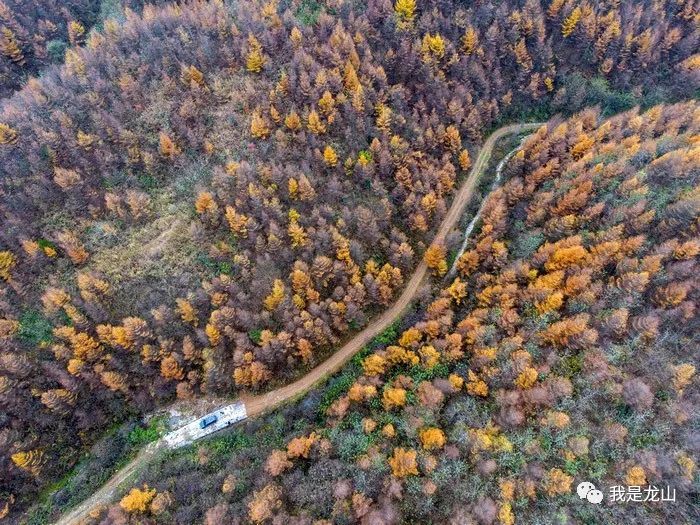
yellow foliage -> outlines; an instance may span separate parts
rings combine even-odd
[[[207,212],[211,213],[215,212],[219,208],[211,192],[200,192],[197,197],[195,204],[195,209],[197,213],[202,214]]]
[[[421,207],[425,212],[429,217],[435,209],[437,205],[437,197],[434,192],[430,192],[421,198],[420,205],[421,203]]]
[[[292,240],[292,247],[306,246],[308,243],[308,236],[305,231],[303,227],[295,220],[290,222],[288,229],[288,234]]]
[[[35,476],[39,475],[41,471],[41,468],[45,460],[43,451],[37,449],[27,451],[21,451],[14,454],[11,457],[12,462],[19,468],[28,472]]]
[[[588,257],[588,253],[585,248],[579,245],[575,245],[575,246],[560,248],[556,250],[545,264],[545,268],[549,271],[565,269],[574,265],[583,265],[586,261]]]
[[[685,363],[676,366],[672,366],[673,377],[672,381],[673,385],[677,392],[682,393],[685,388],[689,385],[696,371],[695,366],[689,363]]]
[[[697,256],[700,252],[700,243],[695,240],[690,240],[681,244],[674,250],[673,255],[675,259],[682,260],[689,260]]]
[[[18,135],[17,131],[12,128],[8,125],[0,122],[0,144],[6,144],[13,145],[17,144],[18,140]]]
[[[356,72],[355,68],[349,60],[346,64],[344,72],[344,80],[343,78],[344,85],[347,91],[355,93],[362,92],[357,89],[361,87],[359,79]]]
[[[646,485],[647,483],[646,473],[643,467],[638,465],[632,467],[627,471],[625,479],[625,483],[628,485],[637,486]]]
[[[543,487],[545,491],[549,496],[553,496],[561,494],[566,494],[571,492],[571,485],[573,481],[573,478],[560,469],[555,468],[548,471],[543,482]]]
[[[376,387],[373,385],[363,385],[359,383],[354,383],[348,391],[348,397],[350,401],[359,402],[376,397],[377,393]]]
[[[179,297],[176,301],[177,308],[180,314],[182,320],[197,327],[198,321],[197,312],[193,305],[187,300]]]
[[[510,502],[504,502],[500,507],[498,513],[498,520],[501,525],[515,525],[515,517],[512,510],[512,506]]]
[[[298,181],[294,178],[289,178],[287,186],[288,186],[288,193],[291,199],[296,199],[298,194],[298,186],[299,188]]]
[[[466,388],[468,393],[473,396],[486,397],[488,394],[488,385],[475,373],[471,369],[468,372],[468,380]]]
[[[412,327],[403,332],[398,341],[399,345],[405,347],[409,347],[420,341],[421,337],[422,337],[421,332],[417,329]]]
[[[578,314],[576,316],[564,319],[551,324],[543,331],[539,335],[543,341],[558,347],[564,347],[568,345],[571,337],[587,332],[587,324],[590,317],[588,314]],[[591,341],[597,340],[597,332],[590,330]]]
[[[329,167],[335,167],[338,163],[338,158],[336,153],[334,149],[329,145],[327,145],[324,150],[323,154],[324,160]]]
[[[181,69],[181,80],[185,85],[189,86],[193,85],[200,86],[204,86],[204,76],[202,72],[197,68],[193,64],[187,67],[183,66]]]
[[[161,155],[166,158],[171,159],[177,156],[181,153],[180,149],[170,137],[164,133],[160,133],[159,138],[159,150]]]
[[[313,348],[311,344],[307,339],[301,338],[297,343],[297,353],[301,358],[304,363],[309,362],[313,354]]]
[[[148,509],[149,504],[156,494],[156,489],[148,489],[148,485],[144,485],[143,489],[136,488],[132,488],[128,495],[123,497],[120,502],[121,507],[128,512],[132,513],[136,512],[145,513]]]
[[[522,389],[528,389],[532,387],[536,382],[538,377],[538,373],[536,369],[532,367],[526,367],[517,377],[515,381],[515,385]]]
[[[688,480],[692,482],[696,466],[696,465],[692,458],[682,452],[677,456],[676,460],[684,476]]]
[[[574,159],[578,159],[582,157],[593,145],[595,143],[595,139],[591,137],[584,133],[580,136],[578,140],[573,146],[571,150],[571,154]]]
[[[326,126],[322,123],[320,118],[318,114],[314,109],[309,114],[307,121],[307,127],[312,133],[317,134],[322,134],[326,132]]]
[[[284,298],[285,293],[285,289],[283,281],[279,279],[275,279],[272,289],[271,293],[266,297],[263,304],[265,308],[269,311],[275,310],[277,308]]]
[[[446,249],[444,245],[440,244],[433,244],[426,250],[424,259],[428,268],[432,270],[434,275],[441,276],[447,272]]]
[[[370,376],[376,376],[384,373],[387,365],[385,358],[377,354],[372,354],[363,360],[363,370],[365,375]]]
[[[326,90],[318,101],[318,105],[321,111],[326,117],[332,114],[334,110],[335,106],[335,100],[332,95],[330,91]]]
[[[161,362],[160,368],[162,376],[167,379],[180,380],[184,378],[185,373],[182,367],[173,355],[167,355]]]
[[[316,433],[312,432],[311,434],[292,439],[287,446],[287,456],[291,459],[302,457],[303,458],[308,458],[313,444],[317,441],[318,437]]]
[[[543,81],[546,88],[548,92],[550,92],[554,90],[554,83],[553,79],[549,77],[545,77],[544,81]]]
[[[249,72],[258,73],[262,70],[265,60],[262,51],[262,47],[258,40],[253,35],[249,35],[248,40],[249,51],[246,60],[246,68]]]
[[[566,413],[558,411],[548,411],[545,417],[542,421],[543,425],[560,429],[566,428],[570,423],[570,417]]]
[[[406,390],[402,388],[389,387],[384,390],[382,398],[382,402],[385,409],[388,410],[395,407],[401,407],[406,404],[407,394]]]
[[[464,384],[464,378],[458,375],[453,373],[448,378],[449,381],[453,388],[457,391],[461,389]]]
[[[433,35],[427,33],[423,38],[421,46],[421,54],[422,52],[424,62],[437,62],[445,56],[445,42],[442,36],[437,33]]]
[[[474,357],[482,361],[492,361],[496,358],[498,350],[496,347],[479,347],[473,350]]]
[[[221,335],[218,329],[212,324],[208,323],[205,328],[205,332],[209,340],[211,346],[216,346],[220,343],[221,339]]]
[[[464,34],[461,39],[462,46],[464,51],[466,55],[471,55],[475,51],[478,44],[478,34],[476,30],[470,25],[466,30]]]
[[[454,300],[457,305],[461,304],[463,298],[467,297],[467,288],[466,283],[462,282],[460,278],[456,277],[452,284],[446,289],[446,293]]]
[[[16,260],[13,254],[9,251],[2,251],[0,254],[0,279],[7,281],[11,278],[11,270],[16,264]]]
[[[538,313],[541,315],[551,311],[557,310],[561,307],[563,303],[563,298],[564,296],[561,290],[547,296],[544,300],[535,302],[535,307]]]
[[[290,39],[296,48],[297,47],[301,44],[301,43],[303,39],[303,35],[299,29],[295,26],[296,27],[293,27],[290,33]]]
[[[67,362],[66,370],[72,375],[78,375],[84,366],[84,362],[81,359],[73,358]]]
[[[462,170],[466,171],[471,167],[472,163],[468,150],[464,149],[459,153],[458,162]]]
[[[514,481],[505,479],[499,482],[499,487],[502,500],[507,501],[513,501],[515,494],[515,485]]]
[[[415,18],[416,2],[415,0],[396,0],[394,8],[396,16],[396,25],[401,29],[406,29],[412,27]]]
[[[252,115],[250,129],[251,135],[255,138],[263,139],[267,137],[270,133],[270,129],[267,124],[261,112],[260,108],[256,108]]]
[[[41,299],[45,310],[52,313],[62,308],[70,302],[70,295],[62,289],[58,288],[49,287],[43,295]]]
[[[287,128],[292,131],[298,131],[301,127],[301,120],[299,116],[293,109],[285,118],[284,123]]]
[[[419,351],[424,367],[429,369],[433,367],[438,364],[440,356],[439,352],[431,345],[426,345],[421,347]]]
[[[406,477],[410,475],[418,475],[417,463],[416,459],[417,455],[416,451],[411,449],[395,448],[393,452],[393,456],[388,460],[393,475],[398,478]]]
[[[469,429],[468,433],[472,444],[472,448],[475,453],[482,451],[499,452],[511,452],[513,449],[513,445],[500,431],[499,427],[489,424],[483,428]]]
[[[582,11],[580,7],[576,7],[567,18],[563,21],[562,26],[562,34],[564,38],[568,37],[572,34],[579,22],[582,14]]]
[[[446,444],[446,438],[444,433],[441,429],[434,427],[430,427],[419,431],[419,438],[424,449],[429,450],[440,449]]]
[[[391,123],[392,115],[391,109],[387,106],[383,104],[379,104],[377,107],[377,116],[375,124],[377,128],[381,131],[386,133],[390,132]],[[359,158],[360,162],[362,161],[362,157]]]
[[[59,167],[55,167],[53,180],[61,189],[66,190],[80,183],[82,179],[80,175],[74,170],[64,169]]]
[[[84,42],[84,38],[85,30],[84,26],[80,22],[73,20],[71,20],[68,25],[68,34],[70,43],[74,46],[78,45]]]
[[[236,385],[241,386],[250,386],[255,387],[268,380],[271,376],[271,372],[265,365],[265,364],[258,361],[253,361],[250,363],[236,368],[233,375]]]
[[[0,339],[9,338],[16,334],[20,327],[20,323],[14,320],[10,319],[0,319]]]
[[[66,67],[69,72],[77,76],[85,76],[85,63],[83,59],[77,51],[73,49],[68,49],[65,54],[64,60]]]
[[[81,296],[86,301],[91,302],[95,302],[109,293],[110,289],[109,283],[92,275],[89,273],[78,273],[77,281]]]
[[[372,433],[376,428],[377,426],[377,422],[371,418],[363,418],[362,423],[363,431],[368,434]]]
[[[386,348],[386,359],[391,365],[400,364],[407,364],[413,366],[419,364],[419,358],[413,351],[407,350],[400,346],[393,345]]]
[[[238,236],[243,238],[247,237],[248,233],[247,225],[250,221],[248,217],[241,213],[238,213],[232,206],[226,206],[225,216],[232,232]]]
[[[86,333],[76,331],[73,327],[64,326],[54,329],[54,335],[60,338],[68,340],[70,342],[74,357],[80,360],[86,360],[91,361],[97,359],[102,352],[102,348],[99,342]]]

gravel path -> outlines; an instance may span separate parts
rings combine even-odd
[[[301,396],[330,375],[340,370],[347,361],[398,318],[410,304],[426,275],[427,269],[425,262],[421,261],[396,302],[325,361],[295,382],[270,392],[256,396],[243,396],[239,402],[223,407],[219,411],[231,411],[231,423],[241,420],[240,415],[252,417],[268,412],[286,402]],[[147,446],[129,463],[118,472],[89,498],[58,520],[55,525],[78,525],[94,508],[110,503],[122,485],[137,474],[160,450],[189,443],[230,424],[217,425],[209,431],[200,432],[195,429],[202,414],[197,421],[186,426],[191,430],[178,429],[158,441]],[[492,133],[483,145],[475,161],[468,177],[455,196],[451,206],[432,242],[444,242],[448,233],[457,226],[464,209],[472,198],[479,179],[488,165],[495,143],[503,136],[536,130],[542,123],[506,125]]]

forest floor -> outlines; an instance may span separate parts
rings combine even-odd
[[[397,301],[352,338],[341,348],[326,360],[299,379],[281,388],[256,396],[243,396],[239,399],[244,404],[247,417],[259,416],[270,411],[284,403],[300,397],[328,377],[338,371],[358,352],[369,342],[401,316],[419,290],[428,270],[425,262],[421,260]],[[492,152],[497,141],[508,135],[521,133],[537,129],[542,123],[528,123],[504,126],[493,132],[483,144],[467,178],[458,191],[432,242],[435,243],[444,242],[449,232],[457,225],[464,210],[470,201],[479,180],[488,166]],[[161,439],[144,447],[134,459],[127,464],[89,498],[74,508],[55,523],[55,525],[75,525],[90,514],[91,510],[109,503],[126,482],[133,479],[159,451],[168,448],[165,439]]]

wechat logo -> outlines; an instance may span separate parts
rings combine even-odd
[[[577,487],[577,493],[581,499],[586,499],[590,502],[596,504],[600,504],[604,498],[604,496],[602,492],[596,488],[594,484],[587,481],[585,481],[580,483]]]

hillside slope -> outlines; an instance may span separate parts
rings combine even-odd
[[[507,166],[505,184],[489,196],[482,223],[458,265],[458,277],[445,283],[436,275],[434,295],[359,362],[349,365],[339,380],[266,421],[161,461],[138,482],[132,498],[141,494],[142,481],[148,483],[152,503],[141,516],[156,523],[354,523],[550,523],[553,515],[567,523],[690,523],[696,521],[697,449],[698,355],[698,220],[700,104],[693,102],[630,112],[604,121],[591,109],[569,120],[549,122],[529,138]],[[671,487],[676,491],[676,503],[627,505],[606,500],[613,485]],[[94,523],[110,524],[137,517],[126,498],[94,519]],[[575,486],[587,479],[607,494],[601,506],[578,499]],[[445,267],[429,255],[427,263],[440,274]]]
[[[268,390],[290,382],[324,359],[395,300],[440,225],[481,141],[495,125],[536,120],[598,104],[606,114],[657,101],[692,97],[700,79],[697,14],[694,0],[579,2],[573,0],[485,2],[289,1],[189,1],[147,8],[90,34],[84,46],[68,49],[63,67],[53,67],[0,104],[0,508],[21,511],[38,493],[63,476],[106,431],[173,401]],[[13,52],[6,38],[0,48]]]

